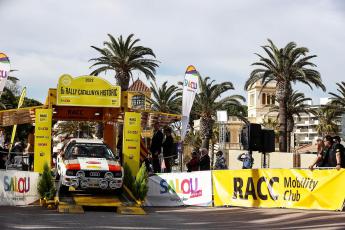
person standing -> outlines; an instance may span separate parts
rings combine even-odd
[[[199,169],[199,164],[198,153],[195,151],[193,151],[192,154],[192,159],[186,164],[187,168],[187,172],[198,171]]]
[[[227,169],[226,162],[226,160],[225,159],[222,151],[218,151],[216,154],[215,170],[216,169]]]
[[[33,126],[31,126],[29,130],[29,132],[27,140],[27,146],[25,151],[29,156],[29,170],[31,171],[33,169],[34,159],[34,152],[35,134],[35,127]]]
[[[254,161],[253,157],[252,156],[248,151],[247,153],[243,153],[238,156],[237,160],[242,161],[242,169],[251,169],[253,167]]]
[[[324,166],[324,159],[326,150],[325,147],[323,140],[320,138],[316,140],[317,152],[317,157],[314,161],[309,167],[311,169],[312,169],[315,167],[313,166],[322,167]]]
[[[201,148],[200,151],[201,154],[199,163],[200,169],[200,171],[203,171],[210,170],[210,158],[208,154],[208,150],[205,148]]]
[[[333,139],[330,135],[326,135],[324,138],[324,141],[325,147],[327,150],[325,153],[323,166],[326,167],[334,167],[339,170],[341,167],[345,167],[341,165],[342,160],[341,157],[341,145],[333,141]]]
[[[169,173],[171,172],[171,167],[174,151],[175,153],[174,148],[175,148],[174,141],[172,135],[172,130],[170,127],[166,127],[164,130],[165,137],[163,142],[162,145],[163,149],[163,153],[164,161],[166,169],[166,172]]]
[[[154,133],[151,142],[150,150],[152,157],[152,164],[154,172],[155,173],[160,173],[160,167],[159,156],[161,152],[163,137],[164,137],[162,132],[160,131],[160,127],[159,123],[155,123],[154,126]]]

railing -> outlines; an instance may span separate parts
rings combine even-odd
[[[1,155],[0,164],[0,169],[13,170],[13,169],[18,170],[26,171],[30,171],[29,168],[29,154],[33,154],[33,153],[13,152],[4,151],[0,151],[0,157]]]

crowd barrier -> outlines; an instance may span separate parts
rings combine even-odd
[[[0,206],[8,206],[23,205],[27,205],[34,202],[39,199],[39,195],[37,190],[37,186],[39,174],[35,172],[22,171],[12,170],[0,170]]]
[[[305,169],[245,169],[243,170],[220,170],[185,173],[174,173],[158,174],[149,178],[149,190],[145,205],[150,206],[179,206],[183,205],[202,206],[211,206],[213,201],[213,206],[226,206],[288,208],[327,210],[342,210],[345,197],[345,170],[327,169],[317,169],[313,170]]]

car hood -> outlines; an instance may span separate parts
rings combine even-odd
[[[91,170],[110,171],[117,171],[121,170],[121,168],[120,164],[116,161],[112,160],[108,160],[104,158],[95,158],[81,157],[77,157],[77,159],[67,160],[66,160],[65,164],[68,165],[79,165],[80,170]]]

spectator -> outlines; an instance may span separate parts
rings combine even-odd
[[[150,151],[152,155],[152,164],[154,172],[155,173],[160,173],[160,166],[159,159],[159,155],[161,152],[162,143],[163,139],[163,134],[160,130],[160,126],[158,122],[154,124],[154,132],[151,143],[150,150]]]
[[[195,151],[193,151],[192,154],[192,159],[186,164],[187,168],[187,170],[188,172],[197,171],[199,170],[199,164],[198,153]]]
[[[315,166],[319,167],[323,167],[325,162],[324,161],[325,153],[326,149],[323,140],[320,138],[316,140],[317,150],[317,157],[313,163],[313,164],[308,167],[311,169],[315,168],[313,167]]]
[[[25,153],[29,155],[29,170],[33,170],[34,162],[34,152],[35,134],[35,127],[33,126],[31,126],[29,130],[29,132],[27,140],[28,143],[26,148]]]
[[[227,169],[226,162],[226,160],[225,159],[222,151],[218,151],[216,154],[216,158],[215,167],[216,171],[218,169]]]
[[[0,147],[3,148],[5,147],[5,137],[4,130],[1,126],[0,131]]]
[[[205,148],[201,148],[200,151],[201,155],[199,163],[200,169],[200,171],[210,170],[210,158],[208,154],[208,150]]]
[[[324,138],[324,142],[326,150],[324,157],[324,161],[323,166],[326,167],[335,167],[339,170],[342,166],[343,167],[345,166],[341,164],[342,162],[341,155],[341,145],[338,143],[333,141],[333,139],[330,135],[326,135]]]
[[[172,135],[172,131],[170,127],[166,127],[164,130],[165,137],[163,142],[162,145],[163,149],[163,153],[164,161],[166,169],[166,172],[170,173],[171,171],[171,166],[173,158],[174,150],[175,147],[174,142]]]
[[[243,162],[242,169],[251,169],[253,165],[254,161],[254,160],[250,153],[249,152],[247,153],[243,153],[239,155],[237,159],[238,159],[238,160]]]

